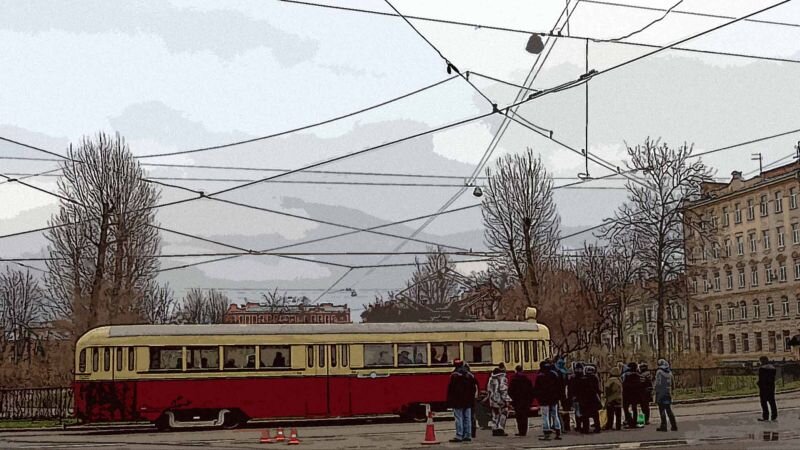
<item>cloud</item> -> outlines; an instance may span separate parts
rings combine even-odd
[[[165,1],[153,2],[142,1],[112,2],[93,0],[55,2],[31,0],[22,2],[0,2],[0,17],[4,17],[2,28],[27,33],[40,33],[56,30],[61,30],[77,34],[114,34],[123,33],[132,35],[151,34],[159,37],[169,49],[175,52],[196,52],[207,51],[228,60],[250,49],[265,46],[277,51],[272,51],[277,61],[287,66],[291,66],[314,57],[318,44],[313,40],[283,31],[266,20],[256,20],[240,12],[229,10],[202,11],[198,9],[177,7]]]

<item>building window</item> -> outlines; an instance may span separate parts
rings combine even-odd
[[[728,320],[730,321],[734,321],[736,320],[735,313],[735,306],[731,305],[729,305],[728,312]]]
[[[718,334],[717,337],[717,352],[718,354],[722,354],[724,353],[723,336],[722,334]]]
[[[792,232],[793,244],[800,244],[800,227],[798,223],[791,224],[792,228]]]
[[[714,278],[714,290],[718,292],[720,291],[720,275],[719,273],[715,273]]]
[[[700,337],[698,336],[694,336],[694,345],[695,351],[699,353],[701,350],[701,346]]]
[[[699,311],[695,311],[697,312],[694,312],[694,320],[695,326],[699,326],[701,323],[701,315]]]
[[[768,299],[767,303],[768,311],[768,318],[774,318],[775,312],[774,308],[774,304],[771,299]]]
[[[733,275],[731,271],[727,271],[726,274],[727,288],[728,290],[732,290],[733,288]]]
[[[779,248],[783,248],[785,246],[785,242],[784,227],[777,227],[778,246]]]
[[[790,209],[797,209],[797,193],[795,188],[791,188],[789,189],[790,203]]]
[[[730,349],[729,353],[733,354],[737,353],[736,336],[735,334],[729,334],[729,341]]]
[[[754,305],[754,319],[760,319],[760,305],[758,300],[757,299],[753,301]]]
[[[726,239],[725,242],[725,253],[726,257],[730,257],[732,255],[731,250],[731,241],[730,239]]]
[[[734,222],[739,225],[742,221],[740,205],[739,203],[735,203],[734,208]]]
[[[721,305],[717,304],[716,307],[717,322],[720,323],[723,321],[723,314],[722,310]]]
[[[718,225],[718,219],[716,215],[711,215],[711,222],[712,230],[716,230]]]
[[[719,244],[715,242],[712,246],[713,251],[713,255],[714,259],[719,259],[720,255],[720,249]]]
[[[704,319],[706,324],[710,324],[710,310],[708,305],[705,305],[704,308]]]
[[[758,272],[757,267],[753,266],[751,270],[751,286],[753,287],[757,287],[758,285]]]
[[[790,331],[788,330],[783,330],[783,340],[784,350],[785,352],[789,352],[791,351],[791,347],[788,343],[791,337],[790,336]]]
[[[781,282],[785,282],[787,281],[787,277],[786,268],[785,262],[780,262],[779,265],[779,281]]]
[[[704,245],[703,245],[700,247],[701,251],[701,259],[702,261],[706,261],[707,259],[707,254],[706,249]]]
[[[800,259],[796,260],[795,261],[795,280],[800,280]]]
[[[704,276],[703,281],[704,289],[704,293],[708,293],[709,291],[710,284],[706,278]]]
[[[776,351],[776,336],[774,331],[769,331],[768,334],[768,349],[770,353],[775,353]]]
[[[784,317],[790,316],[789,315],[789,302],[788,298],[784,296],[783,298],[782,296],[782,312]]]
[[[769,250],[770,248],[770,237],[769,230],[763,230],[762,235],[764,236],[762,237],[764,250]]]
[[[744,269],[739,269],[738,272],[739,284],[739,288],[745,288],[746,283],[745,280],[745,273]]]
[[[740,256],[744,255],[744,244],[743,237],[741,236],[736,236],[737,246],[737,251],[739,256]]]
[[[722,210],[722,219],[723,227],[725,227],[729,226],[729,218],[728,207],[723,207]]]
[[[692,279],[692,291],[693,293],[697,293],[698,292],[697,287],[697,281],[696,279]]]
[[[763,350],[762,333],[760,332],[755,332],[755,351],[758,352],[764,351]]]
[[[767,216],[768,212],[768,196],[766,195],[762,195],[760,199],[760,208],[761,216],[763,217]]]
[[[757,245],[756,234],[754,233],[749,233],[748,235],[750,243],[750,249],[751,253],[756,253],[757,251]]]
[[[741,319],[746,320],[748,317],[748,310],[747,306],[746,301],[741,301],[740,304],[740,315]]]
[[[774,276],[773,271],[771,266],[766,266],[764,267],[765,277],[765,285],[771,285],[774,278]]]
[[[797,314],[800,315],[800,295],[799,295],[796,297],[797,301]]]
[[[782,202],[782,192],[778,190],[775,194],[775,213],[782,213],[783,209]]]
[[[747,202],[747,218],[750,222],[750,220],[754,220],[754,203],[752,199],[748,199]]]

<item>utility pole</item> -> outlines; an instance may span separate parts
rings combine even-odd
[[[751,160],[755,161],[756,159],[759,163],[759,176],[763,176],[763,158],[761,153],[755,153],[751,154]]]

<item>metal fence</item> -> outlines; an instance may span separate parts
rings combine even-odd
[[[672,369],[673,377],[673,398],[677,400],[685,400],[697,398],[718,397],[755,394],[759,391],[757,386],[758,372],[758,367],[717,367],[713,368],[678,368]],[[782,391],[800,388],[800,364],[787,364],[783,365],[776,365],[776,391]],[[601,376],[603,388],[605,388],[606,382],[611,375],[605,371]],[[652,370],[653,378],[656,370]]]
[[[72,417],[74,412],[73,407],[73,390],[67,386],[60,388],[4,389],[0,389],[0,419],[63,419]]]

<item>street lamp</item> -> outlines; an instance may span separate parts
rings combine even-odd
[[[532,54],[538,54],[542,52],[544,45],[542,40],[539,34],[533,33],[529,39],[526,46],[526,51]]]

